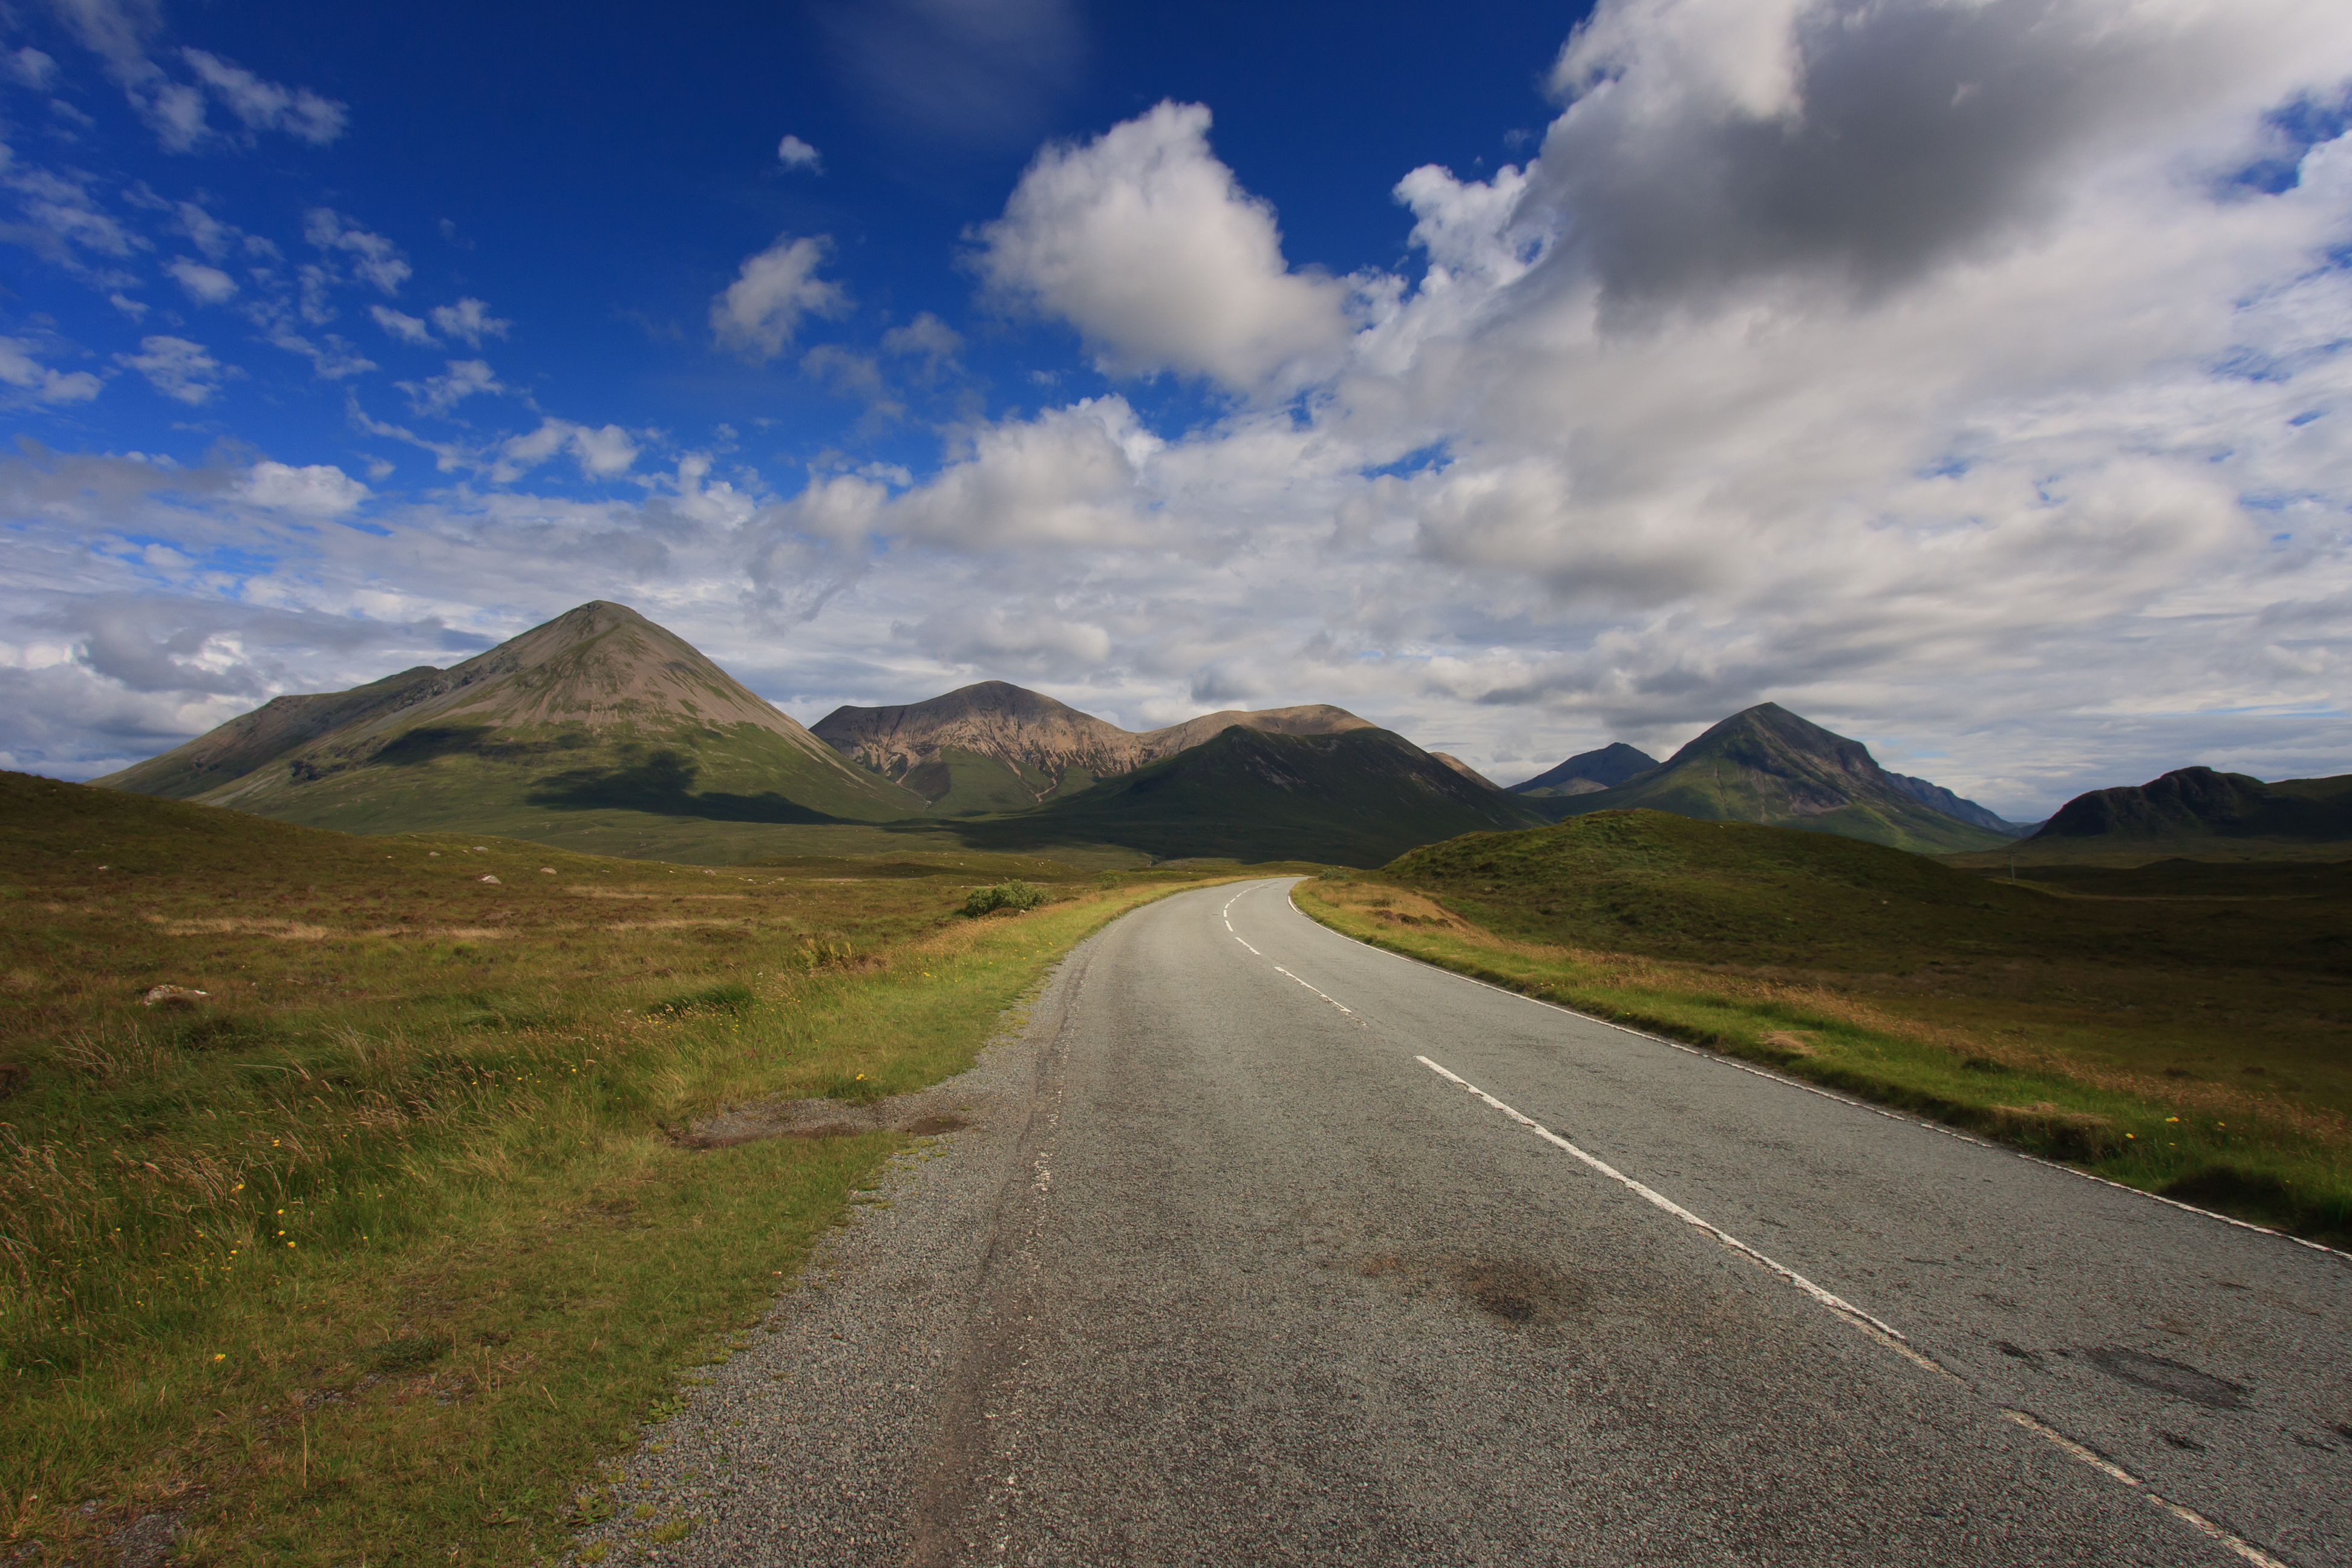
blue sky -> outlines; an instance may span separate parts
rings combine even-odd
[[[1069,0],[917,0],[761,7],[184,5],[53,0],[0,15],[0,409],[17,442],[0,469],[0,763],[82,778],[163,748],[268,698],[453,660],[592,596],[627,601],[686,635],[796,717],[1007,678],[1138,728],[1216,707],[1334,700],[1512,780],[1613,738],[1662,752],[1738,706],[1774,699],[2014,816],[2193,761],[2276,777],[2352,771],[2345,714],[2352,146],[2344,137],[2352,26],[2335,5],[2185,0],[1630,0],[1601,5],[1093,7]]]

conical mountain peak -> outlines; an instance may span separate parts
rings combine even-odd
[[[921,802],[859,771],[677,635],[624,605],[587,602],[446,670],[422,669],[335,696],[288,698],[105,782],[142,793],[170,793],[324,826],[365,825],[371,831],[487,811],[604,805],[690,816],[700,794],[723,789],[731,812],[784,813],[774,820],[896,816]]]
[[[1938,851],[1988,847],[2004,841],[2001,835],[1948,815],[1914,796],[1881,768],[1865,746],[1767,701],[1739,711],[1708,728],[1661,765],[1612,788],[1561,797],[1556,806],[1569,816],[1615,808],[1649,807],[1702,819],[1747,821],[1832,832],[1913,850]]]

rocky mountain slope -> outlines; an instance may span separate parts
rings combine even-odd
[[[1977,803],[1923,778],[1889,773],[1886,777],[1898,788],[1917,800],[1958,819],[2013,838],[2032,834],[2042,824],[2011,822]]]
[[[624,605],[599,601],[584,605],[448,669],[417,668],[344,693],[283,697],[175,750],[96,782],[111,787],[225,805],[289,821],[372,832],[462,825],[484,830],[555,813],[602,810],[777,822],[878,821],[920,811],[922,799],[846,763],[803,727],[749,690],[683,639]]]
[[[811,728],[814,735],[866,769],[919,794],[939,815],[1019,810],[1089,788],[1099,779],[1118,776],[1208,742],[1234,725],[1278,734],[1335,734],[1372,726],[1338,707],[1313,705],[1255,711],[1223,710],[1153,731],[1131,732],[1039,693],[1002,681],[988,680],[909,705],[838,708]]]
[[[1865,747],[1767,702],[1720,721],[1655,768],[1612,788],[1544,799],[1540,806],[1555,818],[1601,810],[1645,807],[1706,820],[1748,821],[1833,833],[1925,854],[1988,848],[2004,842],[2003,835],[1951,816],[1915,797],[1877,764]]]

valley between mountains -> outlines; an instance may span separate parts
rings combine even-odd
[[[1226,711],[1135,732],[1003,681],[798,723],[657,624],[597,601],[457,665],[273,702],[92,786],[0,773],[0,1394],[11,1546],[77,1561],[582,1563],[1325,1562],[2332,1563],[2352,1540],[2352,779],[2265,782],[2197,767],[2078,797],[2042,825],[2011,823],[1771,702],[1729,716],[1663,760],[1614,742],[1509,786],[1335,706]]]

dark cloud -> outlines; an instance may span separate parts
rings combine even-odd
[[[1565,237],[1549,265],[1593,274],[1612,310],[1635,313],[1681,302],[1706,306],[1753,278],[1792,275],[1875,294],[1899,286],[1948,261],[1996,248],[2057,218],[2086,156],[2191,112],[2227,75],[2172,28],[2123,26],[2105,8],[2049,0],[1998,0],[1959,6],[1835,0],[1806,7],[1790,35],[1791,69],[1778,96],[1750,80],[1725,89],[1658,56],[1655,37],[1625,47],[1588,30],[1563,56],[1563,87],[1580,95],[1549,132],[1528,204],[1548,211]]]

